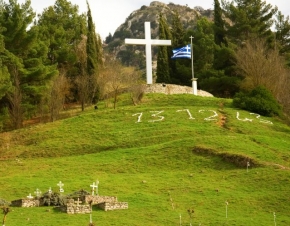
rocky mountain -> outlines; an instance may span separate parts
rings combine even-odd
[[[206,10],[199,6],[191,8],[186,5],[185,6],[172,3],[167,4],[157,1],[152,1],[148,7],[144,5],[139,9],[132,12],[127,18],[123,24],[121,24],[115,32],[113,36],[108,36],[106,39],[106,49],[111,52],[115,53],[117,57],[121,59],[124,64],[134,66],[138,66],[140,69],[145,68],[144,51],[144,46],[125,46],[124,43],[125,38],[144,38],[144,22],[151,22],[151,35],[152,39],[158,39],[159,31],[159,26],[158,22],[160,13],[161,13],[167,21],[169,27],[171,26],[173,17],[176,11],[180,16],[181,21],[185,29],[193,29],[199,17],[206,17],[210,20],[214,19],[213,18],[213,10]],[[153,50],[153,59],[156,58],[157,48],[156,46]]]

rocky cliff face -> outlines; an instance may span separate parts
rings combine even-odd
[[[123,31],[128,31],[132,37],[137,38],[140,36],[144,35],[144,22],[147,21],[151,22],[152,34],[152,38],[156,38],[158,35],[158,22],[159,14],[162,13],[169,25],[171,25],[173,16],[175,11],[177,11],[185,28],[189,29],[193,28],[198,17],[202,17],[203,16],[208,17],[211,21],[213,18],[213,10],[205,10],[201,7],[198,6],[194,8],[191,8],[187,6],[184,6],[171,3],[167,4],[157,1],[152,1],[148,7],[144,5],[138,10],[132,12],[126,20],[125,23],[121,24],[116,31],[114,36],[118,36],[118,32],[119,33]]]
[[[213,18],[213,10],[206,10],[199,6],[191,8],[186,5],[184,6],[172,3],[167,4],[157,1],[152,1],[148,7],[144,5],[138,10],[133,11],[127,18],[124,23],[119,26],[112,37],[107,37],[106,42],[108,50],[115,53],[122,61],[124,64],[137,66],[142,69],[145,68],[144,51],[144,46],[125,46],[124,43],[125,38],[144,38],[144,22],[151,22],[151,35],[152,39],[158,39],[159,31],[159,23],[158,23],[160,12],[167,21],[169,27],[171,26],[173,17],[175,12],[179,12],[180,18],[185,30],[193,29],[199,17],[206,17],[210,20],[214,19]],[[156,46],[153,50],[153,58],[156,58],[157,48]],[[131,58],[134,54],[134,59]]]

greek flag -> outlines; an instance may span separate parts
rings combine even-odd
[[[183,47],[179,48],[177,48],[172,50],[173,52],[173,57],[172,55],[171,59],[175,59],[184,58],[191,59],[191,45],[189,44]]]

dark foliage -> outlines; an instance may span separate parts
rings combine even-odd
[[[275,99],[269,90],[261,86],[259,86],[248,93],[242,92],[237,93],[234,98],[233,101],[233,105],[236,107],[256,113],[257,113],[264,116],[276,116],[274,115],[280,116],[281,114],[281,107],[277,101]]]

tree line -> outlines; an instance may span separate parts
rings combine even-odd
[[[171,60],[172,49],[184,46],[190,43],[190,36],[194,37],[192,45],[194,66],[194,75],[198,80],[198,88],[208,91],[218,97],[229,98],[235,98],[235,96],[248,95],[255,89],[259,91],[259,96],[270,96],[264,92],[269,92],[274,98],[276,102],[274,105],[281,105],[282,110],[289,115],[290,111],[290,94],[289,90],[290,80],[289,68],[290,64],[290,23],[289,16],[284,16],[277,8],[261,0],[235,0],[231,1],[221,0],[214,0],[214,16],[212,21],[205,17],[198,17],[194,29],[185,29],[182,24],[181,17],[177,11],[174,12],[171,25],[169,25],[166,19],[161,13],[159,17],[159,21],[160,39],[168,39],[172,40],[172,46],[168,47],[160,46],[158,50],[156,78],[157,82],[172,83],[191,86],[192,71],[191,68],[191,60],[187,59]],[[234,103],[240,103],[239,108],[246,104],[236,100]]]
[[[15,0],[10,0],[6,3],[0,0],[0,130],[22,128],[24,120],[37,116],[49,117],[50,121],[57,120],[61,112],[68,103],[78,103],[83,111],[87,105],[95,104],[101,99],[113,97],[115,108],[118,94],[124,90],[129,91],[129,96],[133,104],[137,104],[142,97],[143,90],[142,81],[142,70],[137,70],[133,67],[126,67],[119,62],[118,57],[127,53],[120,51],[118,56],[103,49],[102,41],[93,22],[90,7],[87,1],[87,13],[80,14],[77,6],[66,0],[56,0],[54,5],[44,9],[42,13],[38,15],[33,11],[30,0],[26,0],[24,4],[20,4]],[[259,86],[265,87],[282,107],[285,113],[290,113],[289,87],[290,45],[290,25],[289,16],[285,17],[277,8],[260,0],[234,0],[230,2],[214,0],[214,16],[213,21],[199,16],[193,29],[185,29],[181,22],[180,16],[177,11],[173,15],[171,27],[167,22],[167,18],[160,14],[159,19],[159,39],[172,39],[172,47],[158,47],[157,82],[191,85],[191,63],[189,59],[171,60],[172,49],[186,45],[189,41],[189,37],[193,36],[194,71],[200,88],[220,97],[234,98],[237,93],[249,93]],[[130,55],[133,60],[145,67],[144,56],[139,51],[136,56]],[[130,37],[129,32],[125,37]],[[109,34],[107,41],[111,38]]]
[[[26,0],[24,4],[20,4],[15,0],[6,1],[0,0],[0,7],[0,107],[0,131],[7,129],[17,129],[22,127],[24,120],[37,116],[47,116],[51,122],[57,119],[67,103],[78,103],[83,111],[87,105],[95,104],[106,95],[122,88],[121,79],[109,72],[114,65],[116,74],[132,76],[130,81],[138,81],[138,73],[132,68],[121,68],[117,62],[112,62],[113,57],[107,56],[103,53],[102,41],[93,22],[90,7],[87,1],[87,13],[80,14],[77,6],[66,0],[56,0],[54,5],[44,9],[42,13],[38,15],[33,11],[30,0]],[[133,95],[132,100],[137,101]]]

